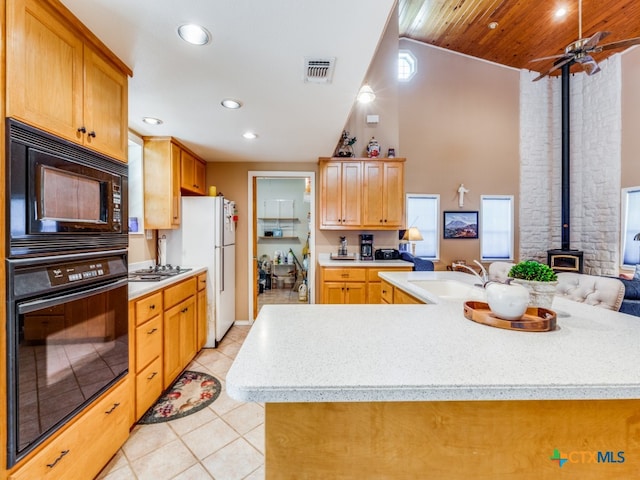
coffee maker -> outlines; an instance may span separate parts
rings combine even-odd
[[[359,234],[360,242],[360,260],[373,260],[374,256],[373,247],[373,234]]]

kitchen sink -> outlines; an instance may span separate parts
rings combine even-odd
[[[455,280],[443,279],[433,280],[422,280],[408,281],[413,285],[418,288],[422,289],[437,297],[445,299],[469,299],[484,300],[484,292],[479,286]]]

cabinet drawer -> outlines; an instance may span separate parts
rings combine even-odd
[[[324,281],[355,281],[366,282],[366,268],[324,268]]]
[[[181,302],[190,296],[195,294],[196,290],[196,277],[192,277],[176,285],[169,287],[164,290],[164,306],[165,310]]]
[[[162,358],[158,357],[146,368],[136,375],[136,421],[149,409],[162,393],[162,382],[163,378],[162,371]]]
[[[139,372],[151,362],[154,358],[159,357],[162,353],[162,344],[163,340],[162,331],[162,316],[159,315],[136,328],[136,333],[135,342],[136,348],[135,353],[136,357],[135,366],[135,371]]]
[[[387,282],[383,280],[381,283],[381,290],[380,297],[382,301],[381,303],[386,303],[390,304],[394,303],[394,287]]]
[[[204,290],[206,287],[206,273],[202,273],[204,274],[199,274],[197,277],[197,290],[200,291]]]
[[[8,478],[14,480],[51,479],[76,480],[94,478],[102,468],[124,443],[129,434],[130,383],[127,379],[101,399],[96,402],[67,429],[41,450],[24,465]]]
[[[397,267],[393,268],[387,267],[388,268],[382,267],[377,267],[367,268],[368,276],[368,282],[380,282],[381,278],[378,275],[379,272],[396,272],[411,271],[413,267],[407,266],[409,267]]]
[[[160,314],[163,309],[161,292],[158,292],[135,302],[135,309],[136,325],[140,325],[156,315]]]

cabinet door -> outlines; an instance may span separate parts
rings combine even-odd
[[[341,226],[342,218],[342,162],[328,162],[321,165],[321,187],[320,198],[321,208],[321,226],[326,227],[337,227]]]
[[[345,304],[345,284],[342,282],[323,282],[323,292],[322,299],[324,304]]]
[[[206,163],[196,158],[194,165],[194,176],[196,188],[196,192],[202,195],[206,195]]]
[[[189,153],[187,151],[181,150],[180,158],[181,158],[180,164],[181,178],[181,183],[180,181],[181,188],[190,192],[196,190],[194,166],[196,159]]]
[[[85,82],[84,87],[84,125],[86,129],[85,142],[87,146],[108,156],[126,161],[128,149],[128,137],[127,133],[128,121],[127,76],[86,45],[84,51]]]
[[[385,221],[383,208],[384,192],[384,167],[382,162],[364,162],[363,169],[363,227],[379,228],[385,225]]]
[[[369,282],[367,286],[367,302],[365,303],[372,304],[377,304],[382,303],[381,298],[382,300],[381,293],[381,282]]]
[[[346,282],[345,285],[345,304],[363,304],[367,303],[366,298],[367,292],[366,283],[356,282]]]
[[[206,342],[207,330],[207,291],[204,289],[197,292],[197,310],[196,347],[198,351],[203,348]]]
[[[196,320],[197,316],[196,305],[196,296],[194,295],[179,305],[182,305],[180,323],[180,342],[181,370],[185,368],[188,364],[195,356],[197,352],[197,335]]]
[[[6,115],[30,123],[70,141],[78,143],[83,143],[83,135],[77,130],[83,125],[83,42],[75,33],[69,30],[47,6],[45,2],[37,0],[15,0],[6,3],[6,38],[6,57],[7,92]]]
[[[361,185],[362,179],[362,168],[360,162],[344,162],[342,166],[342,193],[341,197],[342,203],[342,218],[341,225],[349,227],[361,227],[362,193]]]
[[[404,206],[405,202],[404,185],[404,164],[399,162],[384,162],[384,177],[383,200],[382,206],[383,212],[384,227],[390,228],[401,228],[404,224]]]
[[[180,352],[181,344],[180,338],[181,330],[182,304],[179,304],[165,311],[164,316],[163,332],[164,340],[163,360],[164,368],[164,377],[163,388],[167,389],[182,370],[182,360]]]
[[[179,228],[181,221],[181,193],[180,189],[181,161],[181,149],[175,144],[171,142],[171,172],[170,176],[171,180],[171,214],[170,223],[172,228]]]

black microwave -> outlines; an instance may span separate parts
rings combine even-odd
[[[8,160],[9,198],[7,215],[10,235],[9,241],[11,257],[126,248],[128,243],[127,204],[127,165],[32,127],[10,119],[7,123]]]

